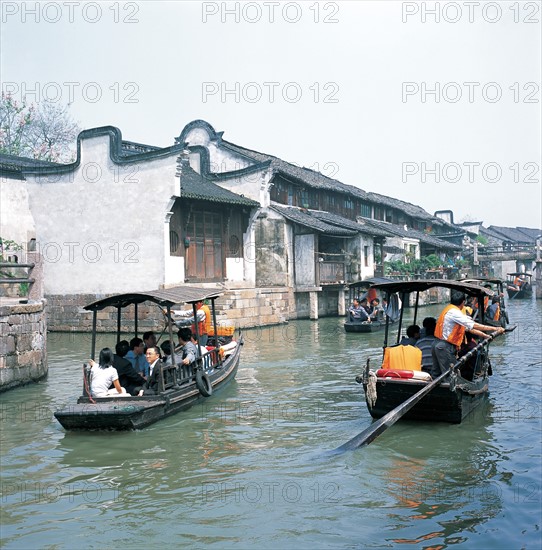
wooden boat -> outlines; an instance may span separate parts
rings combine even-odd
[[[179,368],[173,356],[173,365],[162,367],[159,378],[159,394],[139,397],[108,397],[98,398],[89,396],[86,388],[90,387],[88,376],[89,368],[84,365],[83,370],[84,381],[82,394],[74,405],[55,411],[54,415],[64,428],[70,430],[129,430],[143,428],[161,419],[187,409],[202,400],[206,399],[224,387],[235,378],[239,362],[243,340],[241,335],[237,340],[221,348],[214,347],[203,356],[198,357],[195,365]],[[107,307],[117,308],[117,341],[120,341],[121,311],[131,305],[135,306],[135,332],[137,336],[137,306],[144,302],[151,302],[168,311],[167,319],[171,318],[171,308],[176,304],[191,304],[196,315],[196,301],[210,300],[215,335],[219,333],[216,322],[215,301],[221,294],[204,288],[186,287],[176,287],[170,289],[139,293],[118,294],[89,304],[84,309],[93,312],[93,324],[91,358],[95,357],[97,313]],[[170,342],[173,342],[172,324],[168,322]]]
[[[515,272],[507,274],[508,279],[507,282],[507,291],[509,299],[530,299],[532,296],[532,274],[519,272]]]
[[[433,389],[403,415],[404,419],[459,423],[487,397],[489,389],[488,378],[490,366],[486,345],[480,345],[475,373],[472,381],[462,378],[457,365],[448,379]],[[410,398],[432,382],[428,373],[425,380],[417,379],[409,374],[387,375],[385,369],[371,370],[368,360],[364,373],[356,378],[357,382],[363,384],[369,412],[373,418],[381,418]],[[417,292],[413,325],[416,324],[418,309],[419,293],[433,287],[442,287],[461,291],[471,296],[476,296],[481,303],[485,296],[491,296],[493,292],[478,284],[446,280],[416,280],[376,284],[375,288],[388,294],[399,292],[402,296],[402,303],[408,303],[407,295],[412,292]],[[402,311],[397,330],[397,345],[400,339],[402,320]],[[385,329],[384,350],[388,346],[389,324]],[[482,319],[477,322],[484,323],[482,314]]]
[[[353,319],[350,317],[345,321],[344,326],[345,331],[349,333],[370,333],[378,331],[384,328],[386,323],[384,314],[383,318],[370,321],[364,321]],[[369,289],[373,288],[375,284],[385,282],[390,282],[393,280],[386,278],[374,278],[362,281],[355,282],[349,285],[349,303],[353,302],[354,298],[360,298],[368,293]]]
[[[494,295],[496,294],[499,298],[500,312],[500,319],[498,322],[488,319],[484,322],[488,324],[495,324],[495,326],[502,326],[504,329],[510,323],[505,301],[504,294],[506,283],[505,281],[499,278],[481,277],[476,278],[468,278],[460,279],[461,282],[476,284],[486,287],[493,291]]]
[[[372,322],[364,321],[359,321],[349,320],[344,323],[344,327],[346,332],[351,333],[366,333],[375,332],[380,330],[384,328],[386,324],[384,321],[370,321]]]

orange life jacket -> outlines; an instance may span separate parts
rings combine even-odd
[[[198,331],[199,335],[208,335],[212,324],[211,321],[211,315],[209,307],[207,305],[203,304],[200,309],[205,313],[205,317],[203,321],[198,322]],[[192,325],[191,329],[195,336],[195,325]]]
[[[455,346],[460,347],[464,339],[465,333],[465,327],[459,324],[455,324],[450,334],[446,340],[450,343],[454,344]],[[438,339],[443,339],[443,327],[445,315],[452,309],[455,308],[459,310],[459,308],[453,304],[449,304],[442,312],[438,318],[434,334]]]
[[[497,306],[495,314],[493,318],[494,321],[499,321],[500,319],[500,306],[497,302]]]

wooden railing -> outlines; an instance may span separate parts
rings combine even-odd
[[[0,262],[0,284],[13,285],[28,284],[28,290],[23,294],[28,295],[31,287],[35,281],[31,276],[32,271],[35,266],[35,263],[26,263]],[[3,271],[7,269],[11,270],[16,269],[23,269],[28,270],[25,274],[26,276],[22,277],[10,276]]]

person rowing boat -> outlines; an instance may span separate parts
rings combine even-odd
[[[475,322],[472,318],[465,314],[460,310],[464,307],[465,297],[463,292],[452,289],[450,304],[446,307],[438,318],[435,330],[435,335],[437,339],[432,349],[433,363],[433,368],[431,373],[432,379],[436,378],[446,371],[449,371],[450,365],[455,364],[457,360],[457,353],[465,339],[465,333],[467,329],[471,334],[484,338],[490,337],[486,332],[496,332],[499,334],[504,332],[504,328],[491,326]]]

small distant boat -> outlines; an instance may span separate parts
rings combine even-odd
[[[55,411],[54,416],[66,430],[131,430],[145,427],[161,419],[187,409],[226,386],[235,377],[239,363],[243,339],[240,337],[223,346],[208,346],[206,355],[198,357],[195,365],[180,367],[174,364],[167,366],[162,366],[159,378],[159,389],[158,394],[138,397],[91,397],[88,392],[90,385],[88,367],[83,366],[83,393],[74,405]],[[166,308],[170,320],[172,307],[176,304],[191,304],[196,315],[196,302],[206,300],[210,300],[213,322],[213,334],[220,335],[222,331],[216,324],[215,301],[221,294],[203,288],[187,287],[176,287],[170,289],[139,293],[118,294],[89,304],[84,309],[93,312],[93,324],[91,358],[95,356],[96,340],[97,313],[107,307],[117,308],[118,314],[117,341],[120,341],[121,311],[129,306],[135,305],[135,335],[137,335],[137,308],[139,304],[146,302],[157,304],[161,309]],[[169,339],[173,342],[172,326],[169,322]],[[232,339],[228,329],[228,340]]]
[[[448,380],[437,385],[404,414],[404,419],[460,423],[488,394],[489,370],[490,366],[486,344],[480,344],[477,353],[477,366],[472,381],[462,378],[458,368],[454,368]],[[363,384],[369,413],[374,418],[379,419],[395,409],[433,382],[430,375],[420,370],[420,364],[411,370],[408,365],[397,367],[387,368],[383,365],[375,370],[370,370],[370,365],[368,360],[364,373],[356,378],[357,382]],[[407,294],[416,292],[415,312],[413,324],[415,325],[418,311],[419,293],[434,287],[442,287],[458,290],[477,298],[482,304],[484,297],[493,295],[492,291],[478,284],[446,280],[419,280],[415,281],[397,281],[386,283],[375,284],[374,288],[389,295],[398,292],[402,297],[403,304],[408,303]],[[394,349],[388,347],[389,326],[385,329],[384,349]],[[397,344],[400,339],[402,320],[401,316],[398,325]],[[483,316],[479,322],[484,323]],[[399,348],[412,346],[396,346]]]
[[[383,313],[381,317],[370,321],[365,321],[351,318],[349,314],[347,321],[345,321],[344,326],[345,331],[349,333],[369,333],[376,332],[382,329],[386,326],[386,315],[393,308],[388,300],[387,310]],[[392,282],[392,279],[380,277],[355,282],[349,285],[349,303],[351,304],[354,298],[370,297],[370,291],[376,283]],[[395,321],[395,317],[392,313],[391,323]],[[374,297],[378,297],[375,291]],[[380,298],[378,299],[382,302]]]
[[[351,333],[365,333],[376,332],[384,328],[386,324],[384,321],[357,321],[349,320],[344,323],[344,327],[346,332]]]
[[[508,278],[507,283],[507,292],[510,299],[528,299],[532,297],[532,274],[519,272],[515,272],[507,274]]]

